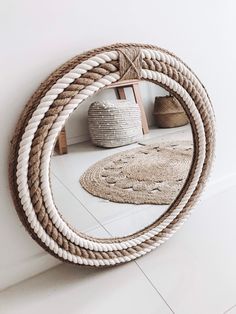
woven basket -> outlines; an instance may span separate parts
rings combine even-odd
[[[161,97],[156,97],[155,99],[154,110],[153,114],[155,118],[156,125],[161,128],[168,128],[177,127],[185,125],[189,122],[188,118],[179,102],[175,97],[171,96],[165,96]]]
[[[88,113],[88,121],[89,131],[91,138],[92,142],[97,146],[109,148],[122,146],[136,142],[142,137],[142,128],[140,111],[139,106],[135,103],[130,101],[124,100],[113,100],[111,101],[95,102],[91,104]]]

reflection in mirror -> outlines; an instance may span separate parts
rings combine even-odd
[[[184,184],[190,170],[193,153],[193,143],[191,126],[185,113],[179,102],[164,89],[150,82],[132,80],[115,83],[83,102],[67,121],[65,128],[59,136],[51,162],[51,186],[55,204],[65,220],[74,228],[89,235],[97,237],[120,237],[129,235],[146,227],[158,219],[168,208],[176,198]]]

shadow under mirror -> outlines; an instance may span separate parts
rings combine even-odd
[[[51,187],[55,203],[63,218],[74,228],[91,236],[104,238],[126,236],[141,230],[156,221],[169,207],[176,198],[183,186],[190,170],[193,153],[193,142],[191,125],[182,107],[176,98],[170,95],[167,91],[156,84],[144,81],[133,80],[115,83],[83,102],[67,121],[64,129],[59,135],[51,161]]]

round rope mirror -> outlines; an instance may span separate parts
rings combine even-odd
[[[194,204],[198,198],[207,179],[213,158],[215,137],[214,122],[214,115],[210,100],[204,87],[194,73],[178,58],[167,51],[151,45],[129,44],[117,44],[100,48],[77,56],[63,65],[49,76],[47,80],[43,82],[28,102],[18,122],[11,145],[9,176],[12,194],[19,217],[33,238],[47,251],[61,260],[77,264],[97,266],[113,265],[133,260],[149,252],[160,245],[170,237],[188,217]],[[127,79],[136,79],[150,81],[163,87],[176,97],[182,105],[191,123],[194,147],[194,154],[191,166],[186,182],[175,200],[164,214],[149,226],[131,235],[117,238],[105,238],[101,239],[89,236],[76,230],[67,223],[59,213],[53,199],[50,184],[49,172],[51,155],[57,138],[70,114],[86,99],[109,84]]]

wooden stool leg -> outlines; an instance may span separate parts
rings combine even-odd
[[[149,129],[147,121],[146,116],[142,102],[142,100],[140,90],[138,84],[133,84],[132,87],[133,92],[136,103],[138,104],[140,109],[141,115],[142,127],[144,135],[145,134],[149,133]]]
[[[67,148],[66,131],[64,126],[63,129],[61,131],[57,140],[57,142],[55,146],[55,150],[59,153],[58,154],[62,155],[63,154],[67,154],[68,150],[67,152]]]
[[[116,87],[116,89],[118,96],[119,99],[126,99],[126,97],[124,87]]]

